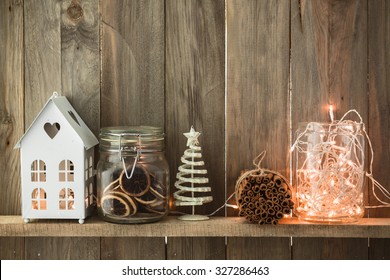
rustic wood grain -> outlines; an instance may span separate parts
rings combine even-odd
[[[57,91],[67,97],[85,121],[97,135],[99,128],[100,77],[99,56],[99,10],[98,1],[94,0],[78,1],[31,1],[27,0],[24,5],[25,27],[25,58],[25,67],[26,101],[25,106],[26,126],[30,125],[47,100],[51,96],[53,91]],[[82,243],[84,239],[60,239],[49,240],[53,243],[59,242],[58,249],[70,248],[75,244]],[[28,241],[30,246],[25,249],[37,248],[46,242],[45,238],[35,238]],[[78,255],[82,258],[90,258],[88,248],[79,247]],[[52,256],[50,251],[41,253],[47,258],[61,258],[61,252],[54,252]],[[30,252],[26,251],[26,257],[36,258]],[[77,255],[68,254],[65,258],[77,258]],[[99,238],[88,241],[92,243],[99,243]]]
[[[128,237],[106,237],[101,239],[101,259],[105,259],[118,260],[122,259],[131,260],[159,260],[166,259],[166,255],[165,242],[164,237],[142,237],[138,238]]]
[[[90,238],[86,237],[82,238],[60,237],[47,237],[43,238],[27,237],[25,241],[25,259],[32,260],[95,260],[100,259],[100,238]]]
[[[99,43],[100,39],[99,29],[100,23],[99,0],[61,0],[60,20],[61,40],[61,78],[62,94],[66,96],[83,120],[97,137],[100,129],[100,47]],[[100,259],[100,251],[98,247],[100,243],[100,237],[87,239],[83,238],[77,239],[58,239],[63,247],[70,246],[86,241],[91,246],[95,248],[80,247],[78,250],[81,258],[88,259]],[[78,258],[70,256],[66,258]]]
[[[298,8],[298,1],[292,1],[291,59],[292,79],[292,125],[294,132],[299,122],[315,121],[326,122],[330,120],[328,111],[330,104],[334,105],[335,119],[339,119],[350,109],[356,109],[362,116],[364,121],[367,122],[367,53],[367,6],[365,2],[356,0],[348,2],[329,0],[327,1],[307,1],[303,15]]]
[[[329,48],[328,52],[329,66],[328,70],[329,76],[329,90],[328,94],[330,103],[335,105],[336,110],[335,119],[341,118],[344,113],[351,109],[356,109],[362,117],[365,124],[368,125],[368,98],[367,93],[368,89],[367,78],[368,67],[367,56],[367,1],[362,0],[344,1],[330,0],[330,4],[329,25],[330,23],[329,40]],[[356,116],[352,115],[347,119],[359,120]]]
[[[29,127],[48,99],[54,91],[62,92],[61,81],[61,41],[60,20],[61,2],[57,1],[36,0],[24,0],[24,27],[25,49],[25,79],[24,83],[25,87],[25,128]]]
[[[23,133],[24,129],[24,89],[23,85],[24,79],[23,58],[24,54],[23,27],[23,2],[7,0],[0,2],[0,107],[0,193],[2,194],[0,198],[0,213],[3,215],[21,214],[20,193],[21,193],[20,182],[20,155],[19,151],[13,149],[16,143]],[[0,238],[0,259],[23,259],[24,255],[24,238]]]
[[[186,148],[187,138],[182,135],[193,125],[196,131],[202,132],[199,139],[203,161],[208,172],[207,176],[212,192],[204,195],[213,195],[213,202],[195,208],[195,213],[202,214],[209,214],[223,204],[225,200],[224,175],[224,69],[224,40],[225,36],[224,23],[224,1],[220,0],[183,1],[167,0],[166,5],[166,83],[166,111],[167,153],[170,163],[172,193],[178,190],[174,186],[181,156]],[[225,249],[224,238],[216,239],[181,238],[177,239],[171,238],[168,244],[168,258],[218,258]],[[180,207],[176,209],[182,212],[191,213],[191,207]],[[186,249],[199,242],[199,249],[194,245],[191,251]],[[217,214],[223,216],[223,210]]]
[[[292,253],[292,259],[297,260],[338,260],[342,259],[353,260],[363,260],[368,259],[368,240],[364,238],[293,238]]]
[[[61,220],[35,220],[26,225],[21,216],[0,216],[0,236],[7,237],[41,236],[64,237],[184,237],[245,237],[250,239],[250,237],[289,237],[323,237],[353,237],[390,238],[390,218],[362,218],[357,223],[345,224],[320,224],[306,223],[301,221],[296,218],[281,219],[277,226],[269,225],[260,226],[246,222],[245,219],[236,217],[214,217],[207,221],[199,222],[184,222],[179,220],[175,217],[169,217],[157,223],[134,225],[114,224],[106,222],[97,217],[91,217],[86,220],[85,224],[79,225],[77,221]]]
[[[20,156],[19,151],[13,149],[16,143],[23,134],[24,126],[24,117],[23,113],[24,103],[23,80],[24,79],[23,62],[23,4],[19,1],[11,1],[7,0],[0,3],[0,40],[1,44],[0,51],[0,155],[0,191],[2,195],[0,198],[0,213],[4,215],[16,214],[20,214],[21,207],[20,200]]]
[[[291,73],[292,95],[292,128],[294,133],[298,126],[299,122],[316,121],[329,121],[327,113],[329,101],[329,82],[328,71],[329,65],[328,56],[327,47],[329,44],[329,25],[328,21],[329,16],[328,1],[307,1],[304,6],[299,7],[299,0],[291,1]],[[295,140],[295,134],[293,134],[293,140]]]
[[[99,0],[82,0],[78,1],[72,0],[61,1],[61,70],[62,94],[67,97],[88,127],[98,136],[100,127],[100,64],[99,33],[100,20],[99,11]]]
[[[287,260],[291,259],[291,246],[289,238],[276,237],[260,238],[254,238],[241,237],[237,238],[228,238],[227,245],[227,259],[244,260],[242,259],[275,260]]]
[[[373,173],[375,179],[379,182],[390,192],[390,176],[387,168],[383,168],[390,165],[390,143],[389,138],[390,134],[390,99],[388,93],[390,89],[390,57],[389,53],[390,33],[390,4],[386,1],[368,1],[368,44],[369,66],[369,134],[374,150]],[[390,239],[370,239],[370,259],[390,259]],[[369,213],[370,217],[390,217],[390,208],[380,208],[376,209],[369,209]],[[380,205],[370,189],[369,194],[369,205]],[[389,202],[380,192],[376,191],[381,200]]]
[[[149,124],[165,127],[172,187],[186,140],[182,134],[192,125],[201,132],[200,143],[213,190],[214,202],[198,209],[207,214],[221,205],[231,192],[241,169],[252,168],[252,159],[263,150],[268,150],[262,166],[277,170],[288,177],[290,162],[288,150],[299,121],[328,121],[328,104],[334,104],[336,120],[349,109],[358,109],[368,129],[375,150],[373,176],[388,189],[389,142],[388,59],[390,5],[384,0],[318,1],[249,1],[227,0],[227,62],[225,59],[225,1],[135,0],[131,1],[85,0],[6,0],[0,2],[0,150],[0,190],[5,194],[0,201],[0,215],[20,214],[20,186],[19,153],[11,149],[52,93],[58,91],[66,95],[96,135],[100,126]],[[24,224],[21,217],[0,216],[0,258],[5,259],[111,259],[134,258],[175,259],[228,258],[315,259],[389,259],[389,208],[369,210],[370,217],[388,217],[384,219],[362,219],[357,224],[341,225],[306,224],[296,220],[284,220],[276,227],[261,227],[249,224],[238,218],[214,218],[203,223],[184,223],[170,217],[159,223],[134,226],[108,224],[94,217],[82,225],[67,221],[41,221]],[[290,65],[292,96],[288,95]],[[376,204],[375,199],[370,192],[370,205]],[[225,97],[225,61],[227,66],[226,91]],[[288,60],[291,38],[291,66]],[[293,235],[293,248],[288,244]],[[169,236],[167,246],[163,236]],[[226,249],[224,236],[228,236]],[[101,42],[99,58],[99,34]]]
[[[167,243],[167,259],[176,260],[184,259],[187,260],[216,260],[225,259],[226,252],[225,251],[225,238],[207,237],[197,237],[193,238],[185,237],[178,237],[174,238],[168,238]]]
[[[25,66],[24,64],[25,78],[24,82],[25,88],[25,95],[24,120],[26,129],[30,126],[35,118],[54,91],[61,93],[62,89],[61,84],[61,33],[60,26],[61,19],[60,15],[61,9],[59,1],[49,1],[41,0],[37,1],[29,0],[24,0],[24,28],[25,50]],[[26,258],[31,258],[31,252],[29,250],[33,248],[38,248],[45,242],[45,238],[34,238],[29,240],[28,245],[26,238],[25,255]]]
[[[262,163],[262,167],[275,170],[287,176],[289,168],[289,97],[288,93],[289,81],[289,21],[290,5],[289,1],[246,1],[244,6],[241,1],[229,0],[227,4],[227,28],[228,32],[227,41],[227,121],[226,136],[227,142],[226,163],[227,189],[229,194],[234,192],[235,183],[242,169],[253,169],[252,161],[261,151],[266,150],[267,154]],[[263,239],[249,238],[245,241],[245,245],[254,244],[261,246],[255,250],[247,248],[241,249],[242,240],[229,239],[228,250],[228,258],[257,258],[270,247],[280,248],[279,252],[282,259],[290,255],[290,246],[283,246],[289,243],[289,239]],[[279,257],[269,255],[270,259]]]
[[[388,238],[380,238],[382,239],[374,238],[370,238],[369,241],[369,259],[372,260],[390,260],[390,239]]]
[[[298,1],[293,1],[291,11],[291,47],[292,107],[291,111],[293,132],[296,130],[299,122],[312,121],[326,122],[330,120],[328,115],[329,103],[335,106],[335,119],[339,119],[350,109],[356,109],[361,115],[366,124],[368,115],[367,82],[367,1],[336,1],[330,0],[328,1],[309,1],[305,3],[304,11],[298,9]],[[323,245],[332,248],[339,247],[335,252],[339,255],[328,255],[334,258],[347,258],[352,257],[349,249],[355,246],[363,246],[355,249],[360,252],[367,252],[367,242],[350,239],[344,239],[341,248],[338,239],[300,239],[297,243],[293,237],[293,252],[299,252],[298,256],[305,258],[326,258],[328,253],[315,250],[317,245],[320,249]],[[352,116],[347,119],[357,120],[356,116]],[[362,258],[361,253],[357,258]]]
[[[208,171],[209,185],[212,189],[213,201],[200,207],[196,207],[196,213],[209,214],[223,204],[225,195],[224,184],[224,66],[224,40],[225,36],[224,23],[224,1],[220,0],[182,1],[166,0],[166,120],[167,142],[167,155],[170,161],[172,187],[176,179],[176,174],[181,163],[180,158],[183,154],[186,147],[187,138],[182,134],[188,132],[192,124],[195,130],[201,132],[199,139],[203,159],[205,163],[205,167]],[[185,207],[180,207],[180,211],[191,211]],[[172,193],[178,189],[172,188]],[[217,214],[224,214],[222,210]]]
[[[375,179],[379,182],[390,192],[390,172],[384,166],[390,166],[390,143],[389,139],[390,133],[390,98],[388,93],[390,89],[390,57],[388,47],[390,40],[390,3],[387,1],[369,1],[368,28],[369,72],[369,135],[371,139],[374,151],[373,173]],[[370,217],[390,217],[390,208],[380,208],[378,209],[369,209]],[[369,205],[381,205],[371,192],[370,196]],[[390,203],[390,200],[385,198],[377,189],[376,192],[379,198],[384,201]]]
[[[0,237],[0,260],[23,260],[25,256],[24,255],[25,250],[24,249],[24,238],[16,237]]]
[[[101,102],[101,126],[124,125],[150,125],[164,127],[164,105],[164,1],[147,0],[133,1],[128,1],[117,0],[113,1],[103,0],[101,4],[102,20],[102,55],[101,59],[102,67]]]
[[[101,87],[101,110],[100,119],[101,126],[128,125],[150,125],[164,127],[165,114],[164,101],[164,2],[151,0],[133,1],[106,1],[101,1],[102,24],[101,29],[101,49],[102,76]],[[131,253],[125,252],[112,253],[113,258],[120,258],[126,254],[131,254],[132,258],[153,256],[154,252],[153,247],[148,246],[150,251],[135,252]],[[126,240],[127,248],[139,248],[138,244],[145,244],[144,239],[132,238]],[[106,247],[117,248],[113,240],[109,239],[103,241]],[[154,256],[160,259],[162,255]]]
[[[261,165],[265,168],[274,169],[288,177],[289,157],[289,97],[288,93],[289,79],[289,26],[288,21],[290,4],[286,1],[249,1],[243,6],[241,2],[232,0],[227,2],[227,24],[228,32],[227,61],[228,65],[227,82],[227,178],[229,193],[234,191],[235,180],[239,177],[241,169],[253,169],[252,161],[264,149],[267,153]]]

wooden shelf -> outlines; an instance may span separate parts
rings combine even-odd
[[[261,226],[253,224],[247,223],[244,219],[236,217],[214,217],[207,221],[195,222],[180,221],[175,217],[167,217],[161,221],[156,223],[128,225],[130,224],[118,224],[108,223],[99,219],[98,217],[92,217],[87,219],[84,224],[78,224],[77,220],[35,220],[26,225],[21,216],[0,216],[0,237],[36,237],[40,236],[75,237],[187,237],[224,237],[331,237],[390,238],[390,218],[368,218],[360,219],[357,223],[347,224],[320,224],[306,223],[294,218],[282,219],[278,225],[265,225]]]

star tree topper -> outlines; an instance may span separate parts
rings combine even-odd
[[[201,133],[194,130],[193,126],[191,126],[190,132],[184,133],[182,134],[188,138],[187,142],[187,146],[189,147],[193,145],[197,145],[199,144],[198,137],[199,137]]]

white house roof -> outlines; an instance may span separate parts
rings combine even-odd
[[[39,116],[45,111],[49,104],[53,104],[63,116],[64,116],[68,123],[80,138],[83,142],[84,146],[87,150],[92,147],[98,144],[98,140],[92,132],[87,126],[69,102],[65,96],[61,96],[55,92],[53,94],[36,117],[30,126],[16,144],[14,148],[20,148],[21,143],[23,139],[29,132],[29,131],[36,121]]]

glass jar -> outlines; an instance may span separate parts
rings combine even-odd
[[[296,160],[294,164],[295,174],[295,203],[294,212],[300,219],[321,222],[355,222],[364,215],[364,198],[363,194],[364,176],[364,136],[361,130],[361,124],[351,121],[345,121],[337,123],[301,123],[296,133],[295,152]]]
[[[97,166],[97,187],[98,213],[105,221],[120,223],[144,223],[157,221],[163,218],[168,213],[169,191],[169,168],[164,153],[164,134],[161,128],[145,126],[137,126],[133,127],[112,127],[102,128],[100,134],[100,159]]]

